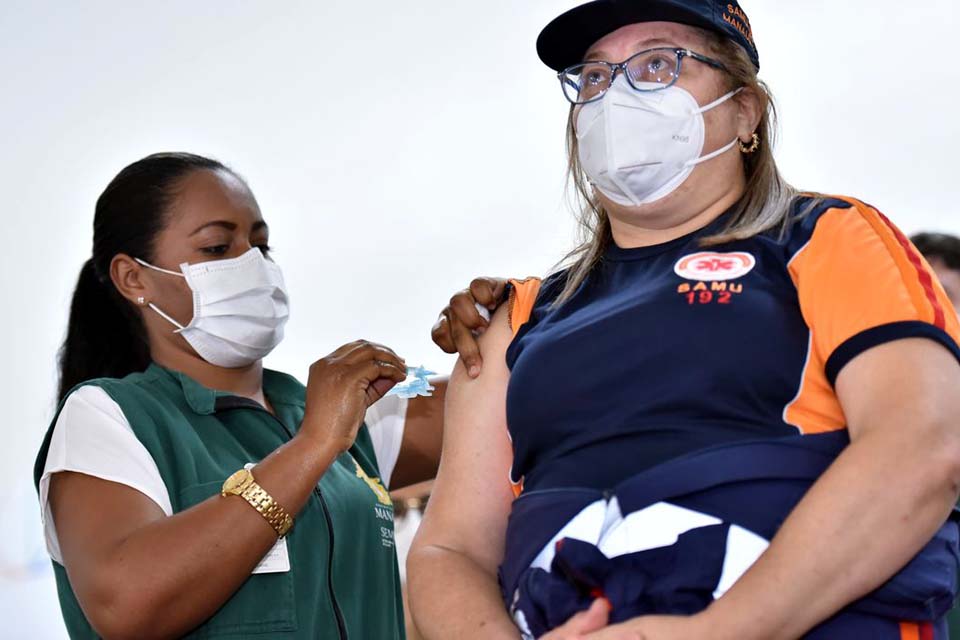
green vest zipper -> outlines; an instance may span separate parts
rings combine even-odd
[[[334,591],[333,576],[333,567],[335,540],[333,525],[326,502],[318,485],[313,489],[320,502],[330,539],[328,554],[328,564],[327,579],[331,602],[336,617],[339,640],[348,640],[348,635],[342,613]],[[283,430],[291,441],[295,435],[282,422],[258,403],[244,398],[235,398],[226,397],[218,399],[217,409],[246,408],[263,412],[270,416]],[[222,407],[220,401],[224,401]],[[233,401],[227,404],[228,400]]]

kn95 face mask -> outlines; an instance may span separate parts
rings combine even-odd
[[[626,206],[638,206],[656,201],[675,191],[689,176],[697,165],[729,151],[737,143],[737,139],[717,150],[702,157],[705,135],[704,113],[729,100],[742,89],[736,89],[702,108],[690,93],[676,85],[656,91],[636,91],[622,74],[614,82],[601,99],[582,106],[576,121],[579,160],[592,185],[614,202]],[[652,88],[658,86],[651,83],[639,83],[641,88],[647,84]]]

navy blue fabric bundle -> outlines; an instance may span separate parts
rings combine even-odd
[[[534,568],[522,575],[517,606],[523,612],[530,631],[539,636],[562,624],[575,614],[589,607],[595,598],[602,595],[612,604],[610,621],[615,624],[645,614],[694,614],[704,609],[712,602],[714,589],[720,577],[723,565],[727,526],[715,525],[696,529],[681,535],[675,545],[609,558],[592,544],[572,539],[566,540],[560,545],[549,572]]]
[[[643,472],[621,484],[609,496],[594,490],[556,489],[526,494],[516,501],[508,526],[505,557],[499,572],[504,601],[514,614],[519,611],[534,636],[541,635],[588,607],[596,597],[604,596],[612,603],[611,621],[616,622],[647,614],[692,614],[709,606],[722,573],[730,524],[740,526],[770,540],[804,494],[849,442],[845,431],[724,445],[679,458]],[[681,535],[673,545],[608,558],[592,543],[566,538],[559,543],[549,572],[531,566],[532,561],[564,525],[591,503],[616,496],[623,517],[662,501],[717,518],[722,524],[694,528]],[[894,620],[936,621],[950,609],[956,596],[960,558],[960,533],[954,515],[912,561],[877,590],[845,609]],[[821,541],[810,540],[811,553]]]

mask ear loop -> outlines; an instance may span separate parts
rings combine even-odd
[[[739,136],[729,143],[729,144],[695,160],[689,162],[684,166],[694,166],[710,160],[727,152],[733,148],[739,141]]]
[[[695,113],[703,114],[711,110],[730,99],[744,90],[744,87],[740,87],[722,96],[716,100],[698,109]]]
[[[161,268],[153,265],[139,258],[134,258],[135,261],[143,266],[159,272],[180,277],[185,278],[184,274],[177,272]]]
[[[185,327],[163,311],[153,303],[151,302],[147,304],[147,306],[178,329],[173,333],[178,333],[186,328]],[[143,266],[159,272],[180,277],[185,278],[184,274],[154,266],[139,258],[134,258],[135,261]]]
[[[178,328],[174,333],[178,333],[184,330],[186,328],[178,322],[160,309],[155,304],[151,302],[146,305],[153,310],[159,315],[166,320]]]
[[[689,162],[684,166],[695,166],[719,156],[727,152],[735,146],[739,140],[739,136],[727,145],[697,159]],[[744,87],[739,87],[705,106],[699,109],[697,113],[702,114],[713,109],[743,91]]]

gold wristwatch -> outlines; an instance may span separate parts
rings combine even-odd
[[[293,518],[256,482],[252,473],[249,469],[244,468],[235,472],[224,482],[221,492],[222,496],[236,495],[243,498],[263,516],[281,538],[285,536],[293,525]]]

